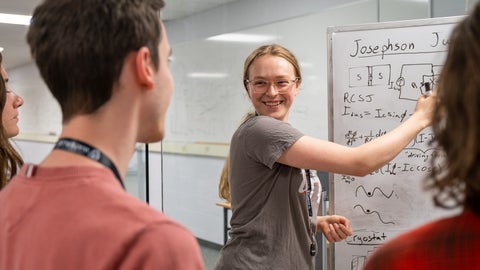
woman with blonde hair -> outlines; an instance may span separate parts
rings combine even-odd
[[[230,238],[222,250],[220,258],[215,269],[314,269],[317,249],[315,234],[321,231],[329,242],[341,241],[352,234],[349,220],[342,216],[336,215],[317,216],[321,187],[315,171],[321,171],[361,176],[365,175],[381,167],[392,159],[424,128],[430,125],[436,94],[419,97],[415,112],[398,127],[383,136],[357,147],[348,147],[305,135],[288,122],[289,111],[302,83],[302,77],[297,59],[288,49],[276,44],[262,46],[254,50],[245,60],[243,79],[244,88],[255,110],[255,115],[242,123],[232,137],[230,147],[229,178],[232,212]]]

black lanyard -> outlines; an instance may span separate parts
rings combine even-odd
[[[307,184],[307,205],[309,217],[313,217],[313,212],[311,198],[310,198],[312,190],[311,178],[310,171],[309,169],[305,169]],[[309,251],[311,256],[315,256],[316,254],[316,246],[313,240],[313,238],[310,246],[310,250]],[[314,239],[314,234],[312,232],[312,239],[313,237]]]
[[[92,146],[86,143],[70,138],[60,138],[55,145],[53,149],[58,149],[82,155],[93,160],[98,162],[103,165],[107,167],[112,171],[123,188],[124,190],[125,187],[118,171],[116,167],[110,159],[99,150]]]
[[[310,217],[313,217],[313,212],[311,200],[310,196],[312,191],[311,181],[310,170],[308,169],[305,170],[306,175],[307,185],[307,203],[308,213]]]

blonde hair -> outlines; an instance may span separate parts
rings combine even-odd
[[[219,197],[222,199],[226,200],[227,202],[231,202],[230,188],[229,181],[229,173],[230,155],[227,155],[222,171],[220,175],[219,188],[218,186],[219,192]],[[255,116],[255,112],[247,112],[249,113],[245,114],[241,121],[241,124],[245,122],[248,119],[254,116]]]
[[[228,172],[229,174],[229,160],[230,160],[229,156],[227,156],[220,176],[219,189],[219,196],[220,198],[225,200],[230,203],[231,199],[229,185]]]

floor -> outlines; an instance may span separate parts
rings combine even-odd
[[[197,238],[199,243],[204,263],[205,267],[205,270],[213,270],[215,264],[219,258],[220,254],[221,245],[216,244],[206,241]],[[321,252],[318,253],[316,260],[317,264],[314,270],[328,269],[324,263],[326,251]],[[323,243],[324,239],[322,238],[321,234],[317,234],[317,243]],[[323,250],[322,245],[318,249]]]
[[[206,270],[213,270],[213,268],[218,259],[220,254],[219,252],[221,247],[217,245],[211,245],[213,244],[202,242],[204,241],[199,241],[200,246],[205,267]]]

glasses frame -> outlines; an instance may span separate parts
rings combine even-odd
[[[265,80],[261,79],[253,80],[251,81],[247,79],[245,80],[245,84],[247,84],[251,86],[252,87],[252,91],[257,94],[263,94],[267,92],[269,88],[273,85],[278,94],[284,94],[288,93],[291,89],[293,84],[290,84],[291,83],[298,83],[300,79],[301,78],[297,77],[294,79],[281,79],[272,81],[270,80]],[[263,81],[268,83],[268,84],[264,91],[258,91],[252,83],[255,81]],[[287,81],[290,83],[289,84],[286,89],[284,90],[279,90],[277,84],[280,81]]]

